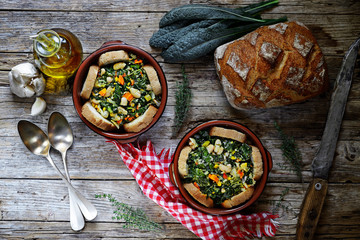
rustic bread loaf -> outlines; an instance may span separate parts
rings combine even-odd
[[[260,28],[236,40],[218,47],[215,52],[215,63],[217,72],[227,98],[230,104],[236,109],[249,108],[267,108],[286,105],[303,101],[320,94],[326,90],[328,86],[327,70],[323,55],[320,48],[311,32],[304,24],[297,22],[286,22]]]

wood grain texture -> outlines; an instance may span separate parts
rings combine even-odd
[[[327,180],[316,178],[310,183],[304,198],[299,215],[298,220],[296,235],[296,240],[309,240],[313,239],[321,213],[325,200],[327,194],[328,184]]]
[[[70,94],[43,96],[49,106],[41,116],[30,117],[30,109],[35,98],[23,99],[11,94],[7,74],[12,67],[20,63],[33,60],[31,42],[28,37],[43,28],[63,27],[70,30],[79,37],[84,49],[85,57],[109,40],[120,40],[139,47],[153,55],[163,68],[168,82],[169,92],[168,104],[162,117],[156,125],[139,139],[141,143],[151,139],[156,149],[170,148],[173,153],[181,137],[192,128],[205,121],[216,119],[228,119],[244,124],[254,131],[272,155],[274,166],[264,192],[258,201],[243,214],[262,211],[278,213],[280,226],[275,238],[280,240],[295,239],[297,222],[303,198],[312,176],[310,166],[320,142],[327,115],[331,91],[305,102],[284,107],[262,110],[234,110],[227,102],[215,72],[212,55],[185,64],[193,96],[188,117],[178,136],[171,139],[171,131],[174,124],[174,115],[176,83],[182,78],[181,65],[165,63],[160,55],[160,49],[151,48],[148,42],[153,33],[158,30],[158,22],[167,11],[182,4],[196,3],[235,8],[255,2],[251,0],[182,0],[178,1],[160,0],[115,1],[111,0],[88,1],[80,0],[43,1],[3,0],[0,5],[0,124],[0,239],[193,239],[199,239],[160,207],[143,195],[129,171],[120,158],[116,148],[94,133],[82,123],[74,108]],[[358,202],[360,198],[360,81],[360,59],[358,59],[351,89],[329,178],[328,191],[315,235],[315,239],[360,239],[360,208]],[[328,66],[330,80],[332,85],[339,70],[343,56],[352,42],[360,35],[360,2],[355,0],[344,1],[338,0],[281,0],[279,5],[263,14],[263,18],[276,18],[286,15],[289,19],[304,22],[313,33],[323,51]],[[98,209],[99,215],[94,221],[88,223],[81,233],[72,233],[68,220],[68,191],[45,159],[33,155],[22,145],[16,129],[17,122],[21,119],[32,121],[45,130],[49,116],[54,110],[64,114],[73,129],[75,141],[68,153],[69,168],[74,184]],[[157,233],[123,228],[124,222],[111,220],[112,208],[108,202],[94,198],[94,194],[103,192],[111,193],[120,201],[142,208],[150,218],[164,226],[165,230]],[[302,172],[305,181],[301,183],[282,154],[280,137],[274,126],[274,121],[278,122],[285,133],[293,137],[301,151],[303,161]],[[59,153],[51,151],[54,161],[60,166],[61,158]],[[287,188],[288,192],[280,202],[280,196]]]

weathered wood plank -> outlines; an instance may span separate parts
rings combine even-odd
[[[136,229],[125,229],[123,223],[108,223],[99,222],[95,223],[91,222],[86,223],[85,228],[80,232],[74,232],[69,229],[69,224],[66,222],[58,222],[54,221],[50,222],[26,221],[0,221],[0,238],[11,240],[18,239],[89,239],[87,240],[96,239],[125,239],[129,240],[148,239],[200,239],[181,224],[169,223],[171,224],[164,224],[164,231],[159,232],[138,230]]]
[[[28,37],[34,34],[41,29],[59,27],[69,29],[78,36],[83,45],[84,53],[89,53],[100,47],[102,43],[112,40],[122,40],[126,43],[137,46],[156,55],[159,54],[159,49],[153,49],[148,45],[148,41],[154,32],[158,30],[158,23],[163,14],[161,13],[137,13],[135,19],[132,12],[66,12],[49,12],[39,11],[33,12],[11,11],[0,11],[0,18],[4,25],[0,30],[0,52],[31,52],[31,42]],[[307,25],[314,32],[319,44],[326,55],[343,55],[353,40],[357,39],[353,32],[358,32],[360,28],[360,15],[332,15],[330,19],[327,15],[317,15],[316,18],[309,18],[308,15],[295,14],[293,15],[288,15],[289,20],[295,20],[300,21]],[[263,17],[272,18],[279,17],[284,14],[264,14]],[[89,34],[94,29],[98,29],[96,34]]]
[[[116,4],[110,0],[104,0],[93,2],[71,1],[54,1],[50,3],[47,1],[21,1],[5,0],[0,7],[0,9],[5,10],[48,11],[56,11],[60,10],[65,11],[80,11],[89,12],[96,11],[100,12],[104,11],[109,12],[113,11],[118,12],[126,11],[139,12],[147,11],[154,12],[163,12],[182,5],[191,3],[194,4],[206,4],[225,7],[234,8],[245,6],[259,1],[246,0],[238,1],[229,0],[225,1],[215,0],[210,1],[206,0],[184,0],[173,2],[163,0],[159,1],[152,0],[150,1],[137,1],[135,2],[130,0],[122,1]],[[316,14],[358,14],[358,10],[360,9],[360,4],[356,1],[347,1],[345,2],[337,0],[326,1],[326,0],[317,1],[303,0],[305,1],[287,0],[281,0],[278,6],[267,12],[277,13]]]
[[[9,180],[0,180],[0,186],[7,194],[0,202],[1,217],[0,222],[8,224],[1,225],[6,235],[11,230],[12,234],[26,233],[39,234],[43,233],[52,234],[58,230],[52,229],[52,222],[62,222],[59,229],[64,233],[71,232],[68,222],[68,198],[66,189],[61,181],[51,180],[18,180],[19,185]],[[136,184],[132,181],[74,181],[74,185],[80,188],[86,197],[91,200],[98,209],[99,215],[95,220],[88,224],[82,234],[95,234],[98,229],[102,231],[97,233],[109,238],[108,234],[117,234],[122,224],[116,227],[111,218],[112,213],[110,203],[97,199],[92,199],[93,194],[97,192],[110,192],[120,201],[128,203],[135,207],[141,207],[149,217],[164,225],[167,231],[170,223],[176,223],[176,220],[150,200],[143,196]],[[354,234],[359,232],[358,225],[360,218],[358,213],[360,209],[357,200],[360,196],[360,184],[330,184],[317,234],[325,234],[330,235],[334,233],[342,226],[352,230]],[[295,234],[296,219],[307,184],[271,183],[266,188],[259,200],[250,208],[248,212],[269,211],[274,210],[281,194],[285,189],[289,188],[289,193],[285,195],[284,200],[280,205],[284,207],[288,206],[286,210],[280,206],[276,212],[281,216],[278,220],[281,226],[278,233]],[[19,231],[27,225],[29,221],[46,221],[46,231],[42,229],[36,224],[25,232]],[[343,198],[350,191],[354,193],[352,198]],[[324,227],[336,222],[334,229]],[[174,231],[161,236],[168,237],[176,233]],[[121,230],[122,234],[131,234],[127,230]],[[116,232],[105,233],[111,228]],[[10,220],[10,227],[6,220]],[[20,225],[15,226],[12,221]],[[149,234],[144,231],[140,234]],[[337,221],[340,217],[343,221]]]
[[[323,107],[327,102],[320,103],[314,99],[305,103],[289,106],[282,108],[262,110],[250,110],[236,111],[230,105],[208,107],[204,101],[202,106],[195,106],[190,108],[189,115],[180,133],[185,133],[197,125],[207,120],[222,119],[226,119],[239,122],[247,126],[255,132],[260,139],[273,139],[277,132],[273,125],[276,120],[285,131],[296,139],[312,140],[316,139],[320,141],[328,109]],[[95,136],[80,120],[77,115],[74,108],[71,104],[71,96],[61,98],[53,96],[44,97],[48,104],[47,111],[40,116],[34,117],[29,115],[33,99],[21,99],[10,96],[13,100],[12,105],[5,102],[0,103],[0,107],[7,113],[0,118],[0,123],[3,128],[0,136],[17,136],[16,124],[20,118],[32,121],[46,129],[47,120],[51,112],[58,111],[63,112],[73,126],[75,132],[78,132],[78,137]],[[354,140],[358,141],[360,137],[359,133],[360,129],[357,119],[359,115],[359,100],[349,100],[346,114],[342,124],[340,140]],[[153,138],[163,137],[170,138],[172,134],[171,130],[174,123],[174,106],[167,106],[162,117],[149,132],[154,134]],[[66,101],[68,105],[63,105]],[[155,134],[161,132],[161,135]]]
[[[73,179],[81,179],[85,180],[96,179],[134,179],[127,168],[123,163],[115,147],[110,143],[106,143],[104,138],[98,137],[78,138],[75,132],[75,142],[68,152],[68,168]],[[4,138],[0,141],[2,148],[13,149],[10,151],[3,151],[0,161],[1,178],[12,179],[31,179],[35,178],[56,179],[60,178],[45,159],[31,154],[22,144],[20,138],[17,136]],[[337,146],[336,154],[330,174],[330,182],[335,182],[346,183],[344,182],[360,183],[360,169],[359,165],[360,157],[360,141],[340,141]],[[298,178],[290,166],[283,157],[280,149],[281,143],[280,139],[264,140],[263,143],[272,155],[273,161],[273,168],[269,177],[269,182],[299,182]],[[297,143],[302,153],[303,164],[302,173],[305,181],[309,182],[312,176],[310,169],[311,164],[320,141],[304,141],[298,140]],[[174,153],[179,139],[165,139],[142,137],[141,140],[151,139],[158,153],[162,148],[170,148]],[[51,153],[56,164],[63,170],[60,154],[52,150]],[[92,146],[96,143],[98,151],[89,151]]]

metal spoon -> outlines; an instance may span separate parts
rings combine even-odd
[[[66,153],[68,149],[69,149],[73,142],[73,135],[70,127],[66,119],[60,113],[54,112],[50,117],[48,123],[48,135],[51,145],[57,150],[61,152],[64,167],[66,176],[68,181],[71,182],[70,177],[68,171],[66,159]],[[74,202],[74,197],[71,190],[69,188],[70,215],[70,222],[71,226],[74,231],[79,231],[84,228],[85,222],[82,214],[79,207],[75,201]]]
[[[97,216],[97,211],[94,206],[77,191],[59,170],[52,159],[49,154],[50,148],[50,143],[48,138],[46,134],[38,127],[32,123],[25,120],[21,120],[18,124],[18,131],[21,138],[25,146],[33,153],[40,156],[46,157],[51,165],[53,166],[67,186],[72,193],[74,200],[81,210],[84,215],[90,217],[86,219],[92,220]]]

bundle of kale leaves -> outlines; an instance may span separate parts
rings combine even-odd
[[[162,56],[166,62],[180,62],[192,60],[204,56],[223,44],[236,39],[260,27],[286,21],[286,17],[275,19],[263,19],[259,16],[261,12],[278,4],[279,0],[271,0],[249,5],[245,7],[233,9],[204,5],[194,4],[186,5],[172,9],[160,20],[159,29],[150,39],[149,44],[153,47],[162,48]]]

